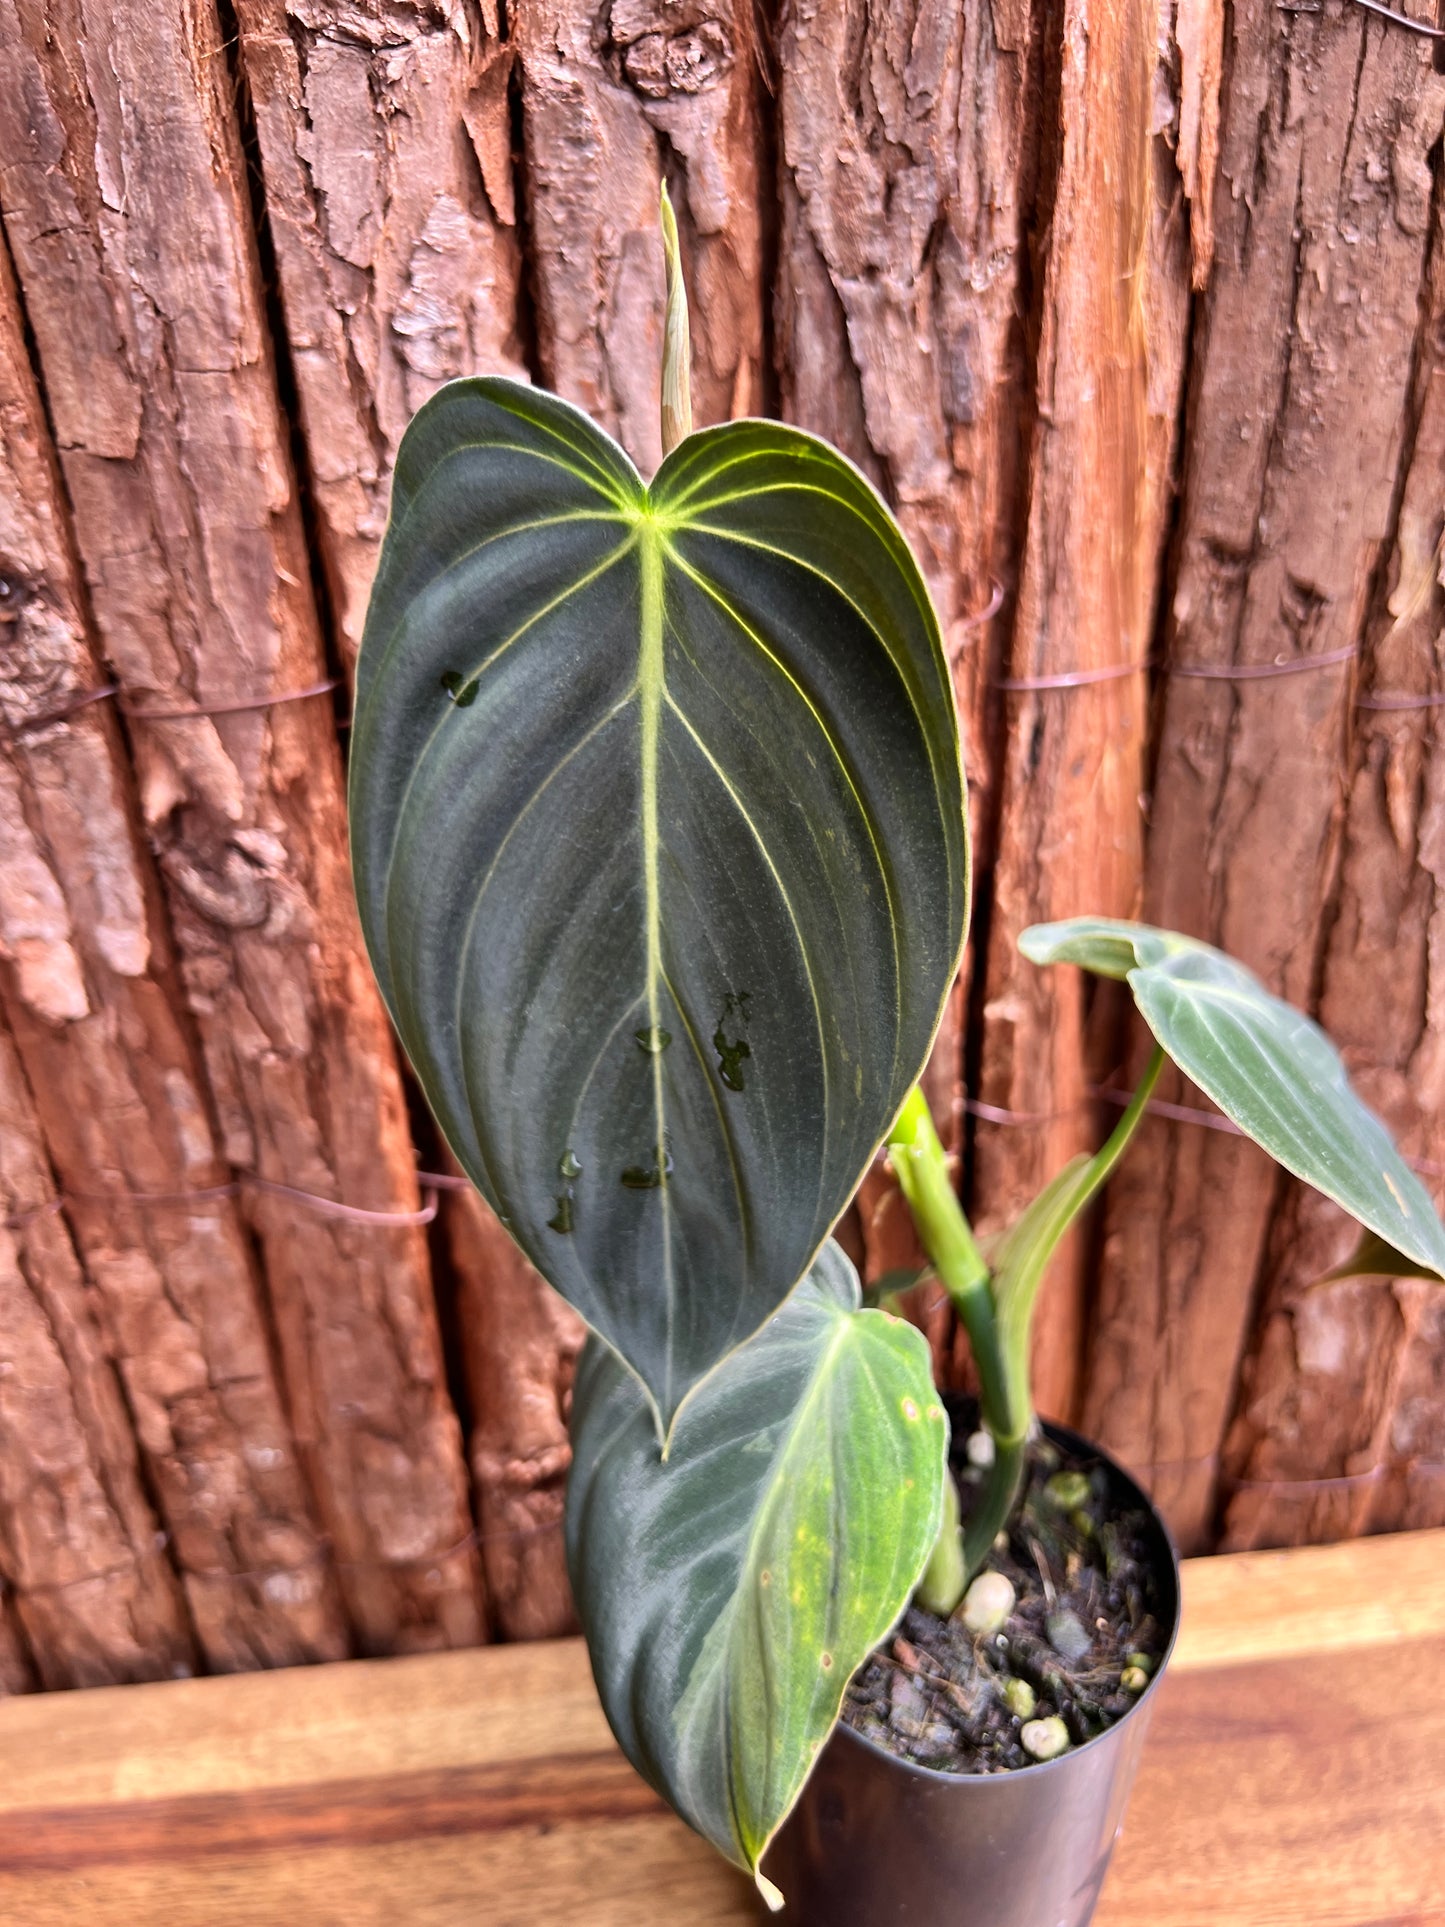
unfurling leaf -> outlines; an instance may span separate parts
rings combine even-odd
[[[660,209],[667,283],[661,392],[661,430],[664,455],[668,453],[692,432],[690,377],[691,351],[689,317],[676,218],[665,183],[660,190]]]
[[[568,1565],[602,1703],[620,1743],[635,1766],[699,1832],[752,1873],[791,1807],[836,1718],[849,1676],[898,1618],[927,1560],[940,1526],[948,1427],[931,1381],[928,1345],[913,1327],[861,1306],[856,1273],[837,1245],[830,1244],[781,1312],[701,1385],[679,1418],[666,1462],[662,1461],[641,1389],[619,1361],[595,1338],[584,1353],[573,1397],[574,1463],[568,1493]]]
[[[1027,928],[1018,941],[1023,953],[1037,963],[1071,962],[1127,981],[1150,1029],[1169,1056],[1230,1119],[1287,1169],[1334,1200],[1377,1236],[1431,1276],[1445,1275],[1445,1230],[1423,1185],[1400,1156],[1383,1125],[1350,1088],[1340,1055],[1319,1026],[1271,993],[1242,965],[1210,945],[1159,929],[1105,919],[1080,919]]]
[[[617,444],[565,402],[508,380],[453,382],[420,410],[403,442],[358,672],[350,783],[354,877],[370,955],[402,1039],[452,1148],[533,1262],[634,1367],[666,1428],[691,1388],[774,1311],[819,1249],[925,1060],[961,952],[969,879],[954,697],[933,611],[903,536],[866,480],[830,448],[784,425],[742,421],[688,436],[647,486]]]

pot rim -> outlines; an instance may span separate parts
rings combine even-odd
[[[1146,1688],[1122,1716],[1102,1732],[1053,1759],[1011,1769],[1002,1774],[953,1773],[905,1759],[847,1725],[839,1716],[833,1735],[841,1735],[891,1767],[927,1782],[959,1788],[1043,1775],[1066,1767],[1084,1754],[1112,1740],[1149,1701],[1168,1667],[1178,1641],[1184,1607],[1179,1553],[1161,1512],[1131,1473],[1098,1443],[1062,1424],[1041,1419],[1042,1432],[1073,1449],[1081,1449],[1106,1464],[1115,1477],[1131,1490],[1155,1522],[1168,1553],[1176,1605],[1173,1624],[1164,1652]]]

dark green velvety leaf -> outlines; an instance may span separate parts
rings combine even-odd
[[[820,1247],[925,1059],[962,946],[968,877],[956,716],[935,618],[903,537],[865,479],[826,446],[785,426],[740,422],[688,436],[646,487],[622,451],[574,408],[523,385],[492,379],[452,383],[421,410],[404,439],[358,673],[350,788],[355,880],[367,945],[402,1039],[455,1153],[535,1264],[636,1369],[666,1426],[693,1384],[773,1312]]]
[[[783,1309],[700,1386],[681,1414],[664,1463],[640,1386],[596,1338],[586,1348],[575,1383],[567,1527],[569,1570],[603,1706],[627,1757],[682,1815],[728,1856],[755,1874],[766,1846],[790,1809],[836,1718],[847,1679],[900,1615],[932,1548],[940,1523],[948,1424],[932,1386],[928,1345],[912,1326],[861,1306],[857,1278],[846,1256],[831,1242]]]
[[[1037,963],[1073,962],[1107,975],[1125,978],[1146,1021],[1164,1050],[1219,1108],[1286,1168],[1337,1202],[1381,1239],[1434,1276],[1445,1271],[1445,1233],[1428,1194],[1399,1154],[1384,1127],[1351,1090],[1339,1054],[1321,1029],[1297,1010],[1270,994],[1247,969],[1217,949],[1171,932],[1106,919],[1080,919],[1028,928],[1019,939],[1022,952]]]

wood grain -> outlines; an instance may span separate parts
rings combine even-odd
[[[68,508],[26,342],[19,292],[0,243],[0,644],[0,999],[22,1063],[1,1077],[6,1130],[5,1187],[13,1212],[50,1205],[54,1180],[71,1195],[68,1223],[41,1217],[16,1242],[15,1296],[7,1293],[8,1399],[13,1414],[49,1415],[35,1437],[7,1430],[13,1584],[20,1585],[41,1680],[56,1686],[165,1675],[192,1663],[192,1633],[155,1545],[159,1522],[182,1574],[199,1650],[215,1669],[343,1657],[348,1644],[274,1362],[247,1227],[233,1198],[139,1208],[128,1193],[174,1195],[221,1186],[229,1177],[143,831],[123,734],[112,703],[83,700],[108,684],[68,531]],[[139,1491],[143,1467],[160,1520]],[[60,1445],[66,1405],[77,1429]],[[64,1344],[46,1343],[46,1318]]]
[[[193,1670],[194,1642],[186,1608],[143,1486],[139,1452],[86,1278],[55,1199],[39,1126],[12,1039],[0,1028],[0,1252],[0,1569],[12,1655],[8,1665],[0,1649],[0,1682],[19,1677],[13,1653],[27,1647],[42,1685],[53,1688],[172,1677]]]
[[[342,767],[333,715],[325,700],[289,700],[328,672],[287,431],[280,407],[227,39],[213,0],[162,0],[139,11],[125,0],[0,0],[0,204],[27,307],[100,644],[124,689],[142,824],[156,852],[189,1020],[198,1039],[222,1154],[234,1171],[380,1212],[416,1212],[415,1161],[392,1039],[361,945],[347,865]],[[277,1353],[296,1439],[357,1647],[373,1652],[467,1643],[481,1634],[481,1601],[459,1432],[447,1395],[424,1232],[416,1225],[343,1222],[258,1187],[245,1191],[245,1213],[262,1255]]]
[[[1176,108],[1168,62],[1160,56],[1157,8],[1143,0],[1096,8],[1070,3],[1063,6],[1059,151],[1046,247],[1026,528],[1007,680],[1024,684],[1061,675],[1100,678],[1067,688],[1023,688],[1008,696],[996,861],[982,1002],[980,1099],[1036,1123],[978,1123],[972,1200],[981,1231],[1007,1226],[1070,1157],[1096,1143],[1086,1105],[1085,991],[1076,973],[1038,970],[1016,948],[1027,924],[1082,914],[1132,916],[1137,906],[1143,862],[1147,676],[1163,563],[1185,357],[1188,241],[1174,160],[1154,131]],[[1067,1420],[1075,1415],[1085,1357],[1085,1239],[1076,1232],[1060,1248],[1041,1296],[1034,1331],[1034,1399],[1044,1413]]]
[[[666,177],[678,218],[691,307],[694,418],[699,426],[764,410],[763,315],[765,298],[762,91],[756,8],[747,0],[618,0],[521,0],[508,11],[521,80],[528,219],[540,371],[549,386],[589,411],[649,475],[662,458],[659,410],[663,277],[657,225],[660,182]]]
[[[1333,906],[1354,673],[1343,653],[1360,644],[1402,477],[1431,221],[1431,150],[1440,134],[1445,88],[1426,44],[1348,4],[1299,13],[1265,0],[1228,7],[1212,269],[1193,329],[1184,471],[1143,896],[1143,918],[1211,941],[1237,955],[1291,1002],[1311,1006]],[[1282,1193],[1275,1166],[1251,1144],[1212,1130],[1150,1123],[1111,1185],[1082,1426],[1149,1477],[1186,1551],[1211,1543],[1237,1364],[1249,1341],[1272,1207]],[[1270,1361],[1282,1397],[1250,1422],[1279,1440],[1314,1423]],[[1390,951],[1363,994],[1362,1016],[1405,963]],[[1366,1392],[1365,1442],[1389,1388],[1376,1382]],[[1310,662],[1301,674],[1231,677],[1279,662]],[[1286,1469],[1285,1453],[1261,1453],[1262,1477]]]
[[[1317,1016],[1345,1054],[1357,1086],[1411,1156],[1438,1172],[1445,1168],[1445,991],[1433,962],[1445,931],[1445,752],[1437,707],[1445,693],[1445,596],[1440,579],[1445,528],[1445,258],[1439,193],[1433,201],[1407,420],[1403,482],[1365,625],[1359,691],[1365,705],[1353,713],[1338,873],[1324,931]],[[1304,1186],[1288,1185],[1271,1225],[1262,1307],[1245,1361],[1225,1472],[1251,1481],[1232,1492],[1224,1516],[1223,1541],[1234,1547],[1336,1538],[1387,1525],[1445,1524],[1445,1410],[1437,1385],[1445,1366],[1439,1293],[1419,1283],[1356,1279],[1321,1288],[1314,1282],[1348,1258],[1357,1234],[1353,1223]]]
[[[517,331],[521,255],[517,239],[508,88],[511,60],[498,31],[496,0],[472,10],[418,6],[396,0],[236,0],[241,59],[254,116],[289,352],[295,376],[320,546],[344,652],[350,661],[358,647],[385,519],[392,466],[409,417],[446,378],[475,373],[523,375]]]
[[[469,1446],[488,1603],[495,1632],[506,1639],[544,1639],[576,1629],[564,1557],[563,1530],[566,1478],[573,1458],[566,1419],[574,1369],[585,1333],[582,1321],[532,1267],[490,1207],[471,1187],[448,1194],[444,1206],[448,1244],[458,1275],[458,1316],[473,1421]]]
[[[760,1919],[746,1883],[684,1829],[620,1760],[607,1734],[578,1641],[8,1701],[0,1709],[0,1916],[17,1927],[55,1927],[78,1918],[95,1927],[241,1927],[260,1920],[333,1927],[630,1927],[644,1918],[735,1927]],[[1185,1632],[1154,1717],[1143,1769],[1096,1927],[1436,1927],[1445,1917],[1445,1784],[1438,1768],[1445,1730],[1445,1540],[1437,1531],[1331,1548],[1193,1562],[1185,1567]],[[1352,1626],[1366,1663],[1341,1663]]]

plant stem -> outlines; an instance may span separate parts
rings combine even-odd
[[[945,1468],[943,1517],[935,1545],[914,1595],[918,1605],[941,1617],[949,1617],[962,1596],[967,1580],[964,1543],[960,1530],[960,1506],[957,1484],[949,1471]]]
[[[1166,1057],[1163,1046],[1156,1042],[1139,1083],[1114,1130],[1094,1158],[1091,1169],[1092,1183],[1080,1202],[1080,1209],[1092,1198],[1113,1172],[1134,1134],[1160,1076]]]
[[[953,1610],[1014,1511],[1024,1479],[1027,1443],[1033,1424],[1028,1354],[1029,1318],[1036,1286],[1062,1237],[1113,1172],[1138,1127],[1164,1064],[1164,1051],[1156,1044],[1137,1089],[1108,1139],[1089,1162],[1083,1179],[1031,1250],[1029,1272],[1034,1281],[1024,1293],[1024,1310],[1016,1321],[1001,1320],[989,1270],[954,1191],[945,1157],[920,1090],[911,1090],[889,1139],[894,1167],[924,1247],[968,1334],[980,1382],[980,1416],[994,1443],[994,1459],[965,1527],[960,1534],[956,1488],[945,1492],[945,1517],[938,1541],[918,1593],[921,1603],[945,1615]],[[1006,1328],[1017,1322],[1012,1345]]]
[[[945,1468],[945,1508],[942,1529],[917,1596],[930,1609],[945,1617],[954,1610],[1012,1507],[1021,1478],[1028,1419],[1027,1405],[1016,1413],[1010,1391],[988,1268],[955,1192],[944,1152],[921,1092],[916,1086],[906,1099],[889,1139],[893,1165],[922,1243],[967,1332],[979,1379],[981,1419],[995,1443],[995,1462],[965,1532],[960,1533],[958,1495],[951,1471]]]
[[[924,1248],[967,1333],[980,1379],[982,1418],[989,1430],[1010,1430],[1007,1384],[987,1266],[953,1188],[946,1158],[921,1091],[915,1086],[905,1101],[888,1139],[894,1168]]]
[[[984,1564],[992,1550],[998,1533],[1006,1528],[1013,1513],[1023,1484],[1030,1421],[1026,1421],[1015,1437],[1004,1439],[994,1432],[995,1457],[962,1532],[962,1556],[963,1576],[959,1595]]]

